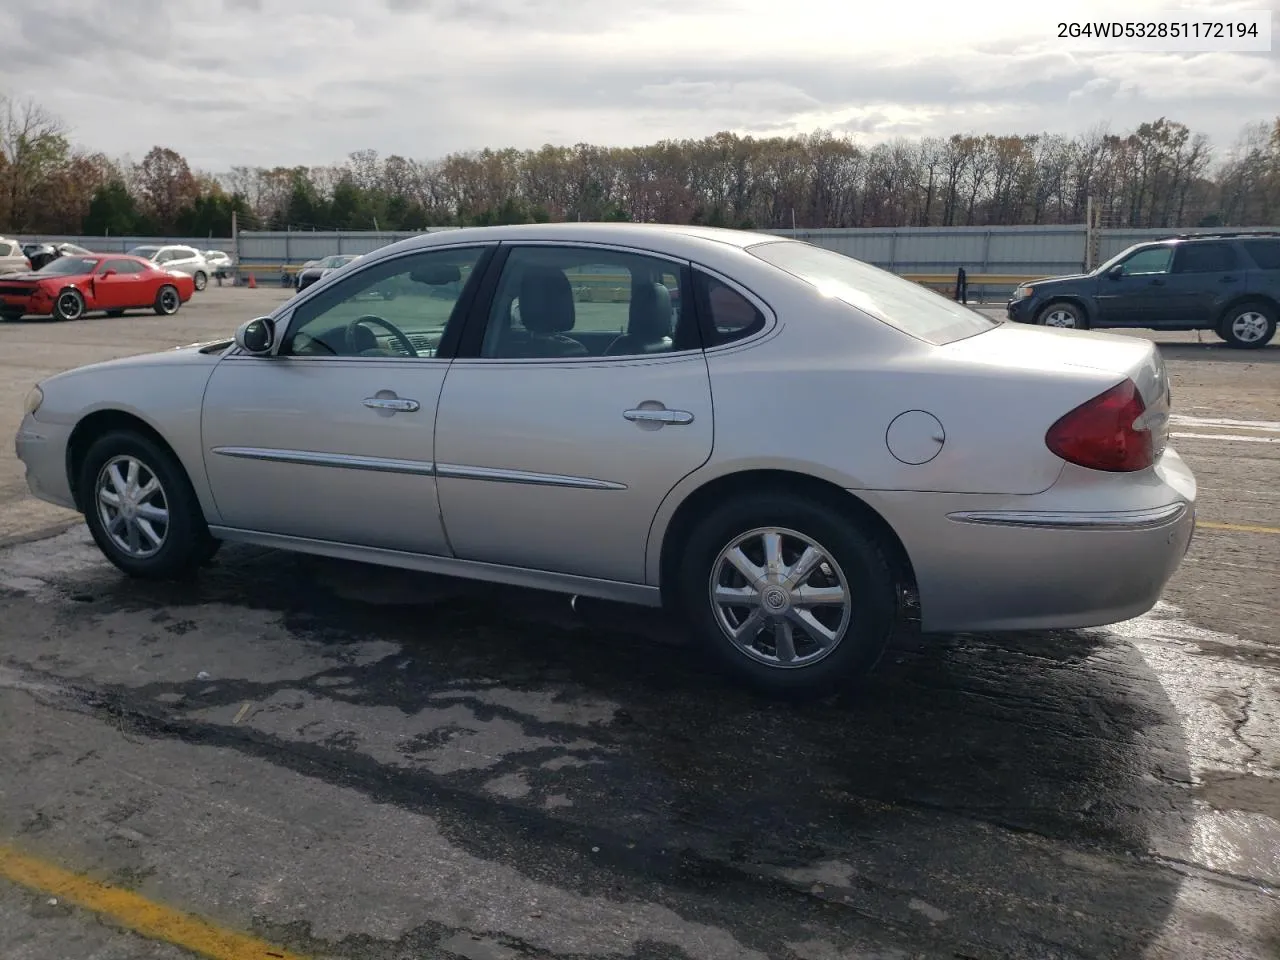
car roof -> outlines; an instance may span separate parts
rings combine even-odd
[[[390,244],[364,255],[373,261],[418,249],[461,244],[530,241],[616,245],[620,247],[634,247],[641,251],[649,249],[680,257],[694,258],[700,254],[721,255],[730,252],[740,252],[745,248],[759,243],[772,242],[792,243],[799,242],[783,236],[752,231],[688,225],[639,223],[563,222],[458,228],[425,233]]]

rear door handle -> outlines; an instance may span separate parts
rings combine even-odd
[[[418,401],[405,398],[398,398],[370,397],[363,400],[363,404],[367,407],[380,410],[386,410],[396,412],[416,412],[421,408]]]
[[[682,425],[691,423],[694,419],[694,415],[687,411],[660,409],[630,409],[623,412],[623,416],[628,420],[634,422],[645,422]]]
[[[1236,282],[1237,277],[1228,275],[1221,278],[1220,282],[1229,283]]]

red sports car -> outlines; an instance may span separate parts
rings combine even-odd
[[[17,319],[27,315],[50,316],[58,320],[76,320],[93,311],[105,311],[108,316],[119,316],[129,309],[152,309],[158,315],[172,315],[195,294],[192,276],[167,272],[145,259],[126,255],[94,254],[59,257],[37,271],[0,276],[0,320]]]

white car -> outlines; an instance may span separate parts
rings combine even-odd
[[[160,268],[170,272],[185,274],[192,277],[197,292],[206,289],[209,277],[214,271],[201,251],[189,246],[181,245],[144,245],[135,247],[128,251],[129,255],[136,256],[151,260]]]
[[[234,267],[235,263],[232,257],[224,251],[218,250],[207,250],[202,252],[206,261],[212,270],[215,277],[229,277]]]

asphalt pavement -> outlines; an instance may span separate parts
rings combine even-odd
[[[193,584],[148,584],[126,580],[101,557],[75,516],[30,500],[8,444],[0,453],[0,755],[0,955],[9,960],[210,957],[383,959],[552,957],[719,958],[1147,958],[1273,960],[1280,955],[1280,655],[1276,574],[1280,551],[1280,345],[1244,355],[1190,335],[1157,336],[1173,376],[1176,444],[1201,481],[1200,532],[1161,604],[1146,616],[1105,629],[996,635],[923,635],[907,625],[872,680],[847,698],[796,707],[760,700],[706,672],[678,627],[655,612],[315,558],[229,545]],[[222,335],[286,296],[280,289],[209,289],[175,316],[0,325],[0,430],[11,436],[30,382],[58,368]]]

